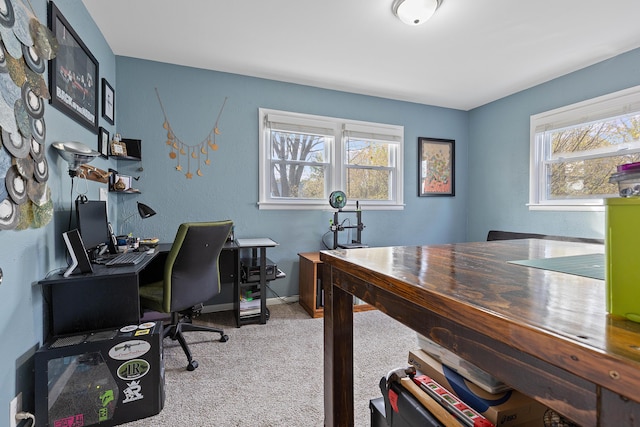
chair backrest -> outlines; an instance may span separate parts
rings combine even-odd
[[[487,237],[487,241],[500,240],[523,239],[528,239],[532,238],[537,239],[554,240],[575,242],[588,243],[604,244],[604,239],[587,238],[564,236],[547,235],[531,233],[525,233],[494,230],[489,230]]]
[[[225,221],[185,223],[180,225],[165,264],[163,305],[166,312],[173,312],[185,310],[208,300],[220,292],[219,265],[219,255],[230,233],[233,223],[230,219]]]

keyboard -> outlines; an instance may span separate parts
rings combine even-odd
[[[127,252],[118,255],[106,262],[105,265],[109,267],[129,266],[138,264],[144,260],[146,256],[146,252]]]

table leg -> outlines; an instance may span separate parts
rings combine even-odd
[[[325,301],[324,314],[324,392],[325,426],[345,426],[352,427],[354,423],[353,364],[353,296],[334,285],[330,273],[330,267],[325,268],[323,275],[330,280],[324,280]]]

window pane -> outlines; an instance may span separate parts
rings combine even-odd
[[[270,196],[276,198],[321,199],[325,199],[325,174],[326,166],[312,166],[301,164],[292,164],[284,162],[272,162],[271,169]]]
[[[276,198],[309,199],[325,199],[325,174],[327,154],[326,154],[328,138],[324,136],[301,133],[271,131],[271,151],[270,196]]]
[[[347,188],[346,192],[349,199],[354,200],[390,200],[391,196],[390,192],[392,177],[391,171],[387,169],[373,169],[347,168]]]
[[[609,176],[616,171],[616,167],[621,164],[640,161],[640,153],[632,154],[569,162],[565,162],[547,165],[547,174],[549,181],[547,198],[552,199],[579,199],[598,198],[609,195],[618,195],[618,184],[609,184]]]
[[[271,131],[271,159],[286,160],[298,160],[308,162],[317,162],[322,163],[326,161],[326,156],[325,152],[326,146],[325,136],[296,133],[292,133],[277,131]]]
[[[348,138],[346,145],[346,152],[345,163],[349,165],[372,166],[380,166],[382,167],[393,166],[391,153],[395,145],[386,143]]]
[[[640,138],[640,112],[593,123],[588,123],[568,128],[557,130],[550,132],[551,138],[552,155],[564,153],[572,153],[614,147],[620,144],[637,142]]]

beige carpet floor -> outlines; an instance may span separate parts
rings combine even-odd
[[[130,427],[156,426],[171,427],[181,426],[304,427],[322,426],[324,421],[323,406],[323,319],[311,319],[298,304],[270,305],[271,318],[266,325],[246,325],[236,329],[232,312],[208,313],[195,320],[224,328],[230,340],[224,343],[218,342],[219,335],[194,332],[187,334],[187,340],[199,366],[193,373],[186,370],[186,359],[178,343],[166,338],[164,343],[166,401],[164,408],[158,415],[126,424]],[[416,333],[378,311],[369,311],[354,314],[354,384],[355,426],[370,426],[369,400],[381,396],[378,384],[381,377],[394,368],[407,365],[408,351],[417,348]]]

